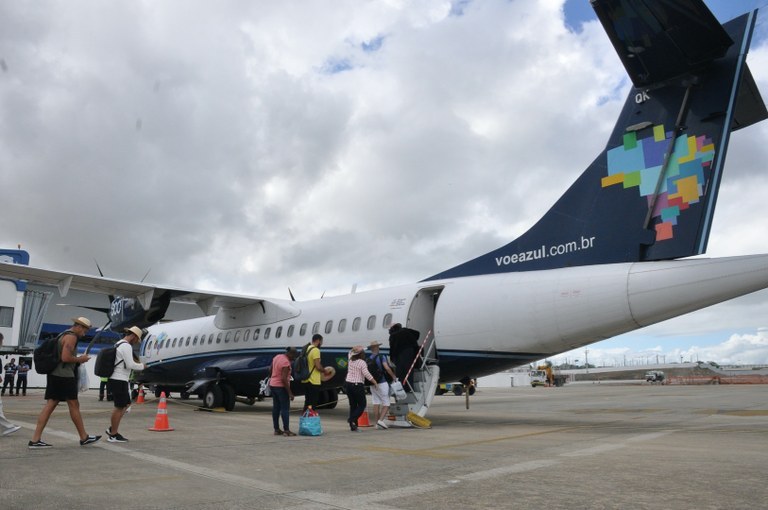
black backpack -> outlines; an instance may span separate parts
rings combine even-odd
[[[292,375],[295,381],[301,382],[309,378],[312,372],[315,368],[314,366],[310,369],[308,362],[308,354],[310,350],[317,347],[310,344],[305,345],[300,354],[294,361],[292,367]]]
[[[377,383],[381,381],[383,374],[384,376],[383,364],[378,362],[380,358],[379,354],[373,356],[366,359],[367,368],[369,372]],[[366,379],[365,383],[369,385],[372,383]]]
[[[102,348],[97,355],[94,370],[94,374],[99,377],[111,377],[117,364],[116,361],[117,346],[125,341],[121,340],[110,347]],[[124,364],[124,359],[120,361]]]
[[[60,361],[59,341],[61,337],[68,333],[75,334],[68,329],[56,337],[46,340],[33,351],[33,363],[36,371],[40,374],[50,374],[59,365]]]

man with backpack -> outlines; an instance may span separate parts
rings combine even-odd
[[[386,422],[390,405],[389,386],[389,381],[396,380],[395,374],[389,364],[386,355],[380,352],[381,343],[377,341],[373,341],[369,345],[371,352],[370,360],[372,361],[374,370],[371,374],[377,379],[378,386],[370,388],[372,399],[374,417],[377,423],[377,428],[387,430],[388,426]]]
[[[322,379],[322,375],[325,370],[321,363],[321,355],[320,348],[323,342],[323,336],[319,334],[314,334],[311,343],[307,345],[303,348],[301,358],[306,360],[309,371],[308,377],[301,380],[305,394],[305,401],[303,409],[304,410],[311,406],[316,411],[319,402],[320,390]]]
[[[66,401],[69,409],[70,417],[78,432],[81,447],[97,442],[102,436],[88,435],[85,430],[78,400],[78,387],[76,374],[77,366],[87,362],[91,357],[86,354],[77,356],[77,341],[85,335],[91,327],[91,321],[83,316],[73,319],[74,324],[70,329],[62,333],[57,339],[59,355],[59,361],[55,368],[47,376],[45,395],[46,403],[38,418],[36,428],[32,438],[27,445],[31,449],[49,448],[53,446],[41,440],[42,433],[52,413],[61,401]]]
[[[118,432],[120,422],[131,403],[129,384],[131,370],[144,370],[145,366],[134,359],[132,346],[140,342],[143,332],[136,325],[125,330],[125,336],[115,344],[116,350],[113,371],[107,382],[107,391],[113,396],[114,406],[110,425],[106,432],[109,442],[125,443],[129,440]]]

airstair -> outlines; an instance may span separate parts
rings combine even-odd
[[[405,378],[411,380],[411,384],[404,388],[407,392],[405,398],[399,399],[395,396],[395,403],[390,408],[390,413],[395,416],[395,422],[389,425],[397,427],[410,427],[414,425],[408,418],[409,413],[413,413],[420,417],[425,417],[433,400],[439,382],[440,368],[438,364],[437,354],[435,346],[435,338],[431,331],[425,336],[408,374],[413,376]]]

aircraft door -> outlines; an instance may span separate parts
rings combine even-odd
[[[443,286],[437,287],[429,287],[421,289],[417,292],[412,301],[408,313],[407,322],[405,326],[420,332],[419,343],[421,344],[427,335],[431,337],[425,348],[427,350],[424,354],[427,359],[437,359],[437,353],[436,348],[437,340],[434,336],[434,320],[435,310],[440,294],[443,290]]]

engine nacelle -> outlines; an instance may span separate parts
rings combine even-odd
[[[111,302],[109,313],[111,324],[110,328],[115,331],[121,331],[126,328],[133,326],[137,326],[140,328],[145,328],[158,322],[163,318],[170,304],[171,299],[170,292],[165,292],[153,298],[150,306],[148,310],[142,306],[137,298],[116,296]]]

